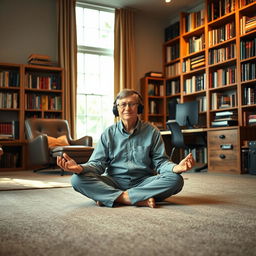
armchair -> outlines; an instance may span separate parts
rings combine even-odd
[[[25,120],[25,129],[26,135],[28,142],[28,150],[29,156],[28,163],[32,165],[43,166],[43,168],[36,169],[34,172],[51,167],[56,165],[56,158],[64,153],[66,153],[78,163],[84,163],[88,161],[93,151],[92,142],[92,136],[85,136],[77,140],[71,138],[69,126],[67,120],[55,119],[32,118]],[[61,175],[63,175],[65,171],[61,170]]]

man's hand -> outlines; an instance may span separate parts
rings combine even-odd
[[[75,161],[75,160],[71,158],[65,153],[64,152],[63,157],[57,156],[57,165],[63,169],[63,170],[68,171],[79,174],[79,172],[80,174],[83,170],[82,166],[78,165]]]
[[[175,173],[181,173],[185,172],[189,170],[194,166],[195,162],[194,158],[193,157],[191,152],[190,154],[188,154],[183,160],[182,159],[178,165],[174,166],[173,171]]]

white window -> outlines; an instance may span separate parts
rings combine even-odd
[[[113,116],[112,112],[114,85],[114,62],[113,58],[114,38],[114,9],[100,7],[96,6],[88,5],[81,3],[77,3],[76,8],[77,36],[78,52],[77,57],[78,71],[77,110],[77,138],[86,135],[84,134],[93,136],[94,142],[97,142],[104,129],[113,123]]]

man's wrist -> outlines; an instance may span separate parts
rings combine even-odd
[[[172,171],[175,173],[180,174],[181,172],[179,169],[178,165],[176,165],[174,166]]]

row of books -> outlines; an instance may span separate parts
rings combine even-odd
[[[17,92],[0,92],[0,108],[6,108],[17,109],[19,105],[19,102],[18,98],[19,96]]]
[[[211,126],[214,127],[231,126],[238,125],[238,119],[237,112],[235,111],[223,111],[219,112],[216,112],[215,115],[214,119],[211,123]]]
[[[198,91],[205,90],[206,88],[206,75],[205,73],[203,74],[197,75],[185,80],[184,85],[184,93],[189,94],[187,93],[192,93]]]
[[[20,85],[20,77],[19,72],[15,71],[8,71],[4,70],[6,71],[0,71],[0,87],[19,87]]]
[[[157,101],[154,100],[150,100],[149,103],[149,114],[159,114],[159,107]]]
[[[180,24],[181,23],[177,22],[171,25],[166,28],[165,29],[165,41],[168,41],[180,35]]]
[[[190,38],[189,39],[187,45],[188,43],[188,52],[189,54],[203,50],[205,47],[205,35],[203,34],[199,36],[194,36]]]
[[[196,100],[198,101],[199,105],[199,112],[205,112],[207,109],[207,103],[206,96],[198,96]]]
[[[236,57],[236,47],[235,43],[232,43],[228,45],[220,48],[215,49],[211,49],[209,52],[209,65],[214,64],[228,60]]]
[[[11,121],[9,122],[0,122],[0,140],[14,139],[18,139],[18,122],[16,121]]]
[[[243,16],[240,20],[240,34],[243,35],[247,33],[256,29],[256,16],[251,17]]]
[[[244,40],[240,42],[240,51],[241,59],[251,58],[252,57],[256,56],[256,38],[252,39],[250,39]]]
[[[243,88],[243,104],[246,105],[256,104],[256,85],[252,86],[246,87]]]
[[[176,63],[175,63],[166,67],[166,75],[167,77],[171,77],[180,75],[181,72],[180,67],[180,63],[178,62]]]
[[[243,63],[241,66],[241,80],[244,81],[256,79],[256,62],[249,62],[247,63]]]
[[[231,67],[219,69],[215,71],[209,73],[209,88],[215,88],[231,84],[236,83],[236,75],[237,71],[236,70],[236,66],[231,66]]]
[[[232,38],[235,37],[235,23],[233,22],[229,23],[228,23],[221,27],[216,29],[210,30],[208,33],[209,46],[212,46],[219,43],[223,42]]]
[[[180,80],[178,79],[176,80],[167,80],[166,83],[166,93],[167,97],[169,95],[174,95],[180,93]]]
[[[184,72],[188,72],[195,69],[199,68],[205,65],[205,56],[204,54],[202,55],[191,58],[186,59],[182,64],[182,71]]]
[[[212,93],[211,100],[211,109],[214,110],[225,108],[237,107],[237,96],[236,91],[234,91],[229,94],[220,93],[214,92],[216,93]]]
[[[184,17],[185,31],[188,32],[189,32],[198,27],[204,24],[204,10],[199,10],[201,11],[189,13]]]
[[[50,110],[61,110],[62,108],[62,101],[61,96],[44,95],[32,94],[26,94],[25,97],[25,105],[27,109],[31,109]]]
[[[0,164],[0,168],[17,168],[21,166],[20,156],[20,152],[10,152],[6,151],[1,157]]]
[[[202,163],[206,164],[207,162],[207,148],[205,147],[199,147],[195,148],[190,151],[189,149],[185,149],[184,152],[183,158],[184,157],[185,157],[191,152],[196,163]]]
[[[228,13],[233,12],[235,9],[235,0],[221,0],[217,1],[212,1],[212,2],[208,4],[208,21],[211,21],[223,16],[227,14]]]
[[[163,81],[159,81],[161,83],[155,83],[158,81],[153,81],[155,82],[153,83],[149,81],[148,86],[148,96],[164,96],[164,88]]]
[[[179,58],[180,56],[180,44],[178,43],[176,44],[175,44],[171,46],[166,47],[166,62],[169,62]]]
[[[26,73],[25,76],[25,82],[26,88],[45,89],[52,90],[56,90],[61,89],[60,77],[57,75],[44,75],[40,74],[40,75],[35,73],[31,74],[32,73]]]

